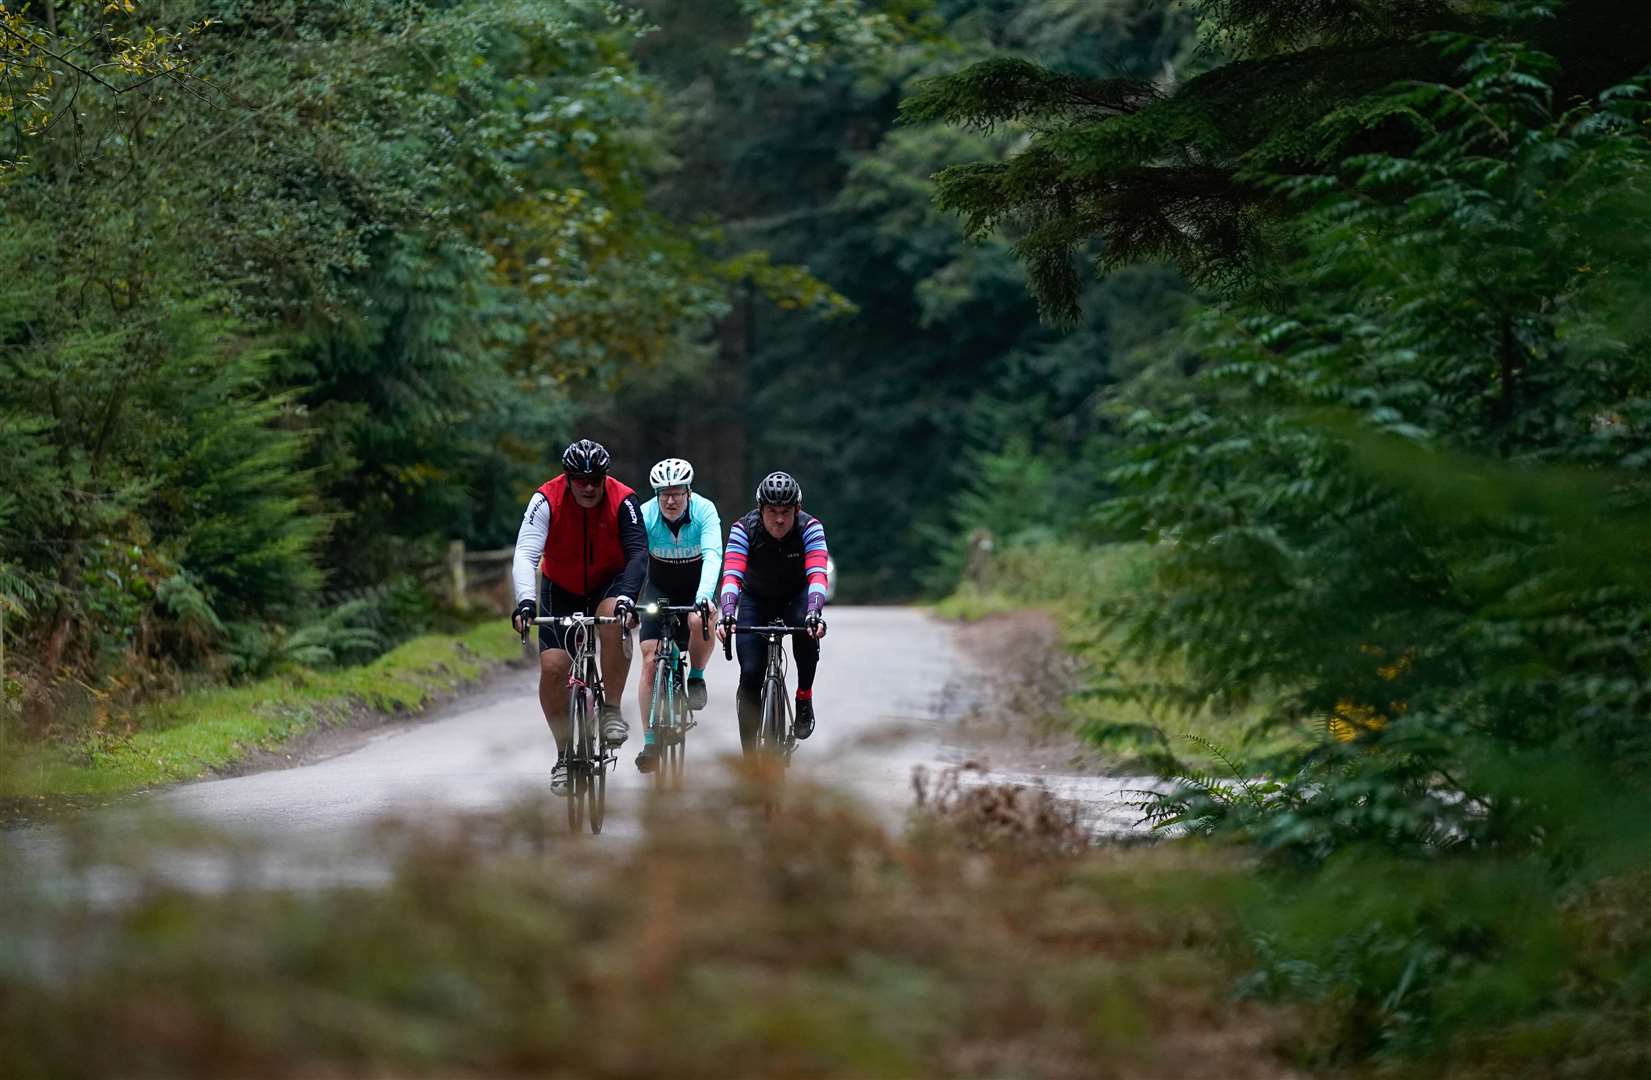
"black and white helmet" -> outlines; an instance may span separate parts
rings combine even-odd
[[[694,479],[694,469],[688,461],[677,458],[667,458],[655,464],[650,472],[650,484],[655,491],[662,488],[678,486],[691,487]]]
[[[581,439],[569,444],[562,456],[562,463],[565,473],[577,476],[605,475],[609,468],[610,456],[607,450],[601,444],[589,439]]]
[[[756,496],[759,505],[800,506],[802,499],[802,490],[796,480],[786,472],[776,471],[765,477],[758,486]]]

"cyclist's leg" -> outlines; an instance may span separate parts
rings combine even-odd
[[[689,707],[695,710],[703,709],[707,704],[708,692],[705,680],[706,670],[714,643],[715,615],[713,611],[708,629],[711,636],[706,636],[707,623],[698,612],[689,616],[684,628],[685,641],[683,647],[687,659],[686,694]]]
[[[568,734],[568,713],[567,680],[571,665],[571,656],[564,649],[542,648],[540,655],[540,670],[539,699],[559,752],[565,747]]]
[[[736,700],[742,746],[747,753],[751,752],[760,718],[760,707],[762,683],[766,662],[766,645],[764,640],[756,635],[738,634],[735,639],[740,671]],[[747,626],[771,620],[775,614],[747,591],[741,595],[736,616],[736,625]]]
[[[602,646],[601,665],[605,696],[608,704],[617,707],[621,702],[631,663],[630,659],[624,655],[621,643],[623,632],[621,627],[610,625],[598,628]],[[614,613],[620,583],[615,579],[599,594],[602,598],[596,609],[598,615],[611,617]]]
[[[691,670],[703,672],[707,668],[713,649],[716,644],[716,612],[713,606],[711,624],[708,638],[702,631],[702,621],[699,614],[690,615],[688,622],[688,635],[686,648]]]
[[[627,741],[628,725],[624,719],[621,707],[622,699],[631,664],[622,647],[622,639],[628,631],[618,626],[611,625],[598,628],[601,643],[600,666],[605,699],[603,709],[602,725],[604,737],[610,746],[617,746]],[[601,592],[601,599],[596,609],[597,615],[610,617],[614,614],[619,587],[618,577]]]
[[[796,670],[796,690],[800,693],[808,693],[812,690],[820,655],[819,642],[803,633],[799,632],[792,635],[793,656]],[[790,625],[802,625],[807,615],[807,591],[795,596],[786,607],[785,614],[786,622]]]
[[[571,657],[567,649],[563,627],[543,627],[539,628],[540,666],[539,695],[541,706],[559,751],[565,746],[568,735],[567,677],[571,669]],[[569,614],[578,610],[582,600],[555,588],[548,580],[540,578],[539,610],[546,616]]]
[[[662,633],[661,621],[658,617],[642,613],[638,638],[641,651],[641,676],[638,689],[641,720],[646,726],[651,706],[656,664],[658,659]],[[642,595],[638,602],[640,607],[663,600],[659,591],[651,581],[644,587]]]
[[[792,649],[796,675],[794,732],[797,738],[806,739],[813,733],[816,718],[814,709],[813,686],[820,655],[819,642],[805,633],[797,632],[792,635]],[[789,625],[802,625],[807,615],[807,590],[797,596],[787,605],[786,620]]]

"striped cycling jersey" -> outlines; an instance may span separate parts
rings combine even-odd
[[[808,609],[816,613],[823,608],[826,597],[828,552],[823,524],[816,518],[799,510],[794,527],[786,537],[776,540],[763,527],[759,510],[753,510],[734,523],[730,530],[725,554],[721,590],[721,605],[725,610],[746,590],[759,599],[774,602],[784,601],[806,590]]]
[[[656,497],[642,506],[642,515],[649,547],[649,577],[654,586],[667,597],[682,598],[692,592],[695,601],[710,601],[714,594],[722,552],[720,515],[710,500],[696,493],[690,493],[688,506],[682,518],[675,522],[665,520]]]

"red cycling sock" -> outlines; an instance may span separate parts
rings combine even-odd
[[[795,696],[797,700],[802,701],[812,700],[813,693],[812,688],[808,690],[797,690]]]

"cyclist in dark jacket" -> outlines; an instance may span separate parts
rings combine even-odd
[[[518,535],[513,566],[514,593],[517,601],[512,620],[519,632],[527,620],[543,615],[591,614],[623,617],[634,625],[636,602],[647,570],[648,546],[638,500],[632,489],[607,475],[610,458],[605,448],[590,440],[578,440],[567,447],[562,458],[564,474],[547,482],[530,498]],[[568,733],[567,680],[572,661],[562,627],[540,627],[540,702],[558,747],[558,759],[550,778],[553,793],[567,794],[566,740]],[[629,730],[619,708],[630,664],[622,649],[620,626],[600,627],[602,677],[608,699],[602,711],[603,736],[611,746],[624,743]]]
[[[820,655],[818,642],[827,632],[821,613],[827,598],[827,567],[829,559],[823,523],[803,511],[801,486],[787,473],[775,471],[757,486],[757,508],[732,524],[725,550],[720,596],[721,618],[718,631],[725,641],[735,625],[755,625],[781,618],[788,624],[808,627],[792,637],[797,679],[794,730],[797,739],[807,739],[815,728],[813,685]],[[737,700],[742,743],[749,752],[759,722],[761,687],[766,661],[764,641],[752,635],[739,635],[737,642],[740,676]]]

